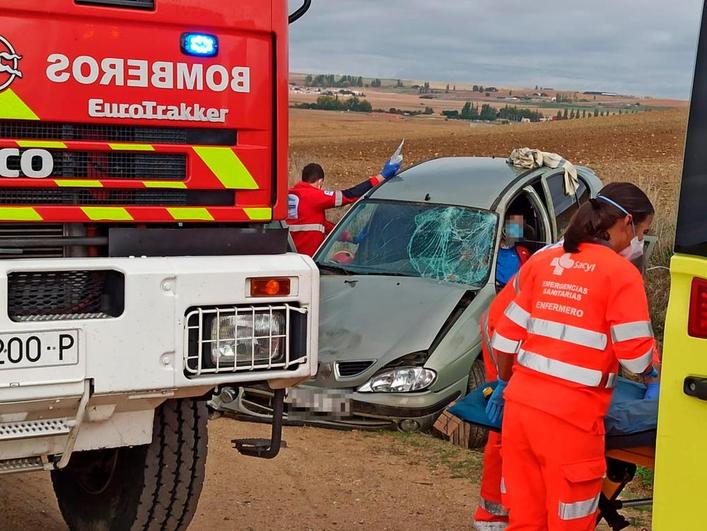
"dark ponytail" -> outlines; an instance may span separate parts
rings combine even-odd
[[[580,244],[597,240],[609,240],[608,230],[620,219],[625,217],[626,213],[616,206],[607,201],[597,198],[593,198],[580,207],[573,217],[564,235],[564,250],[569,253],[575,253],[579,251]],[[599,196],[603,196],[624,208],[632,216],[635,223],[640,223],[655,212],[654,208],[646,194],[634,184],[625,182],[608,184],[599,192]]]

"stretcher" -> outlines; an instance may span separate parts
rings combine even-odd
[[[620,497],[624,489],[634,479],[638,465],[652,470],[654,466],[657,417],[657,401],[644,401],[645,388],[642,384],[619,378],[614,394],[610,410],[605,420],[607,470],[602,489],[597,518],[597,524],[603,519],[613,531],[617,531],[630,526],[629,522],[619,511],[624,508],[648,505],[652,504],[652,498],[625,500]],[[473,391],[449,409],[449,412],[467,422],[483,426],[491,430],[500,431],[500,423],[491,423],[485,412],[487,397],[495,386],[495,382],[485,384]]]

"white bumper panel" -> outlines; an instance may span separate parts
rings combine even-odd
[[[124,393],[137,397],[158,396],[168,390],[183,390],[220,384],[309,377],[316,373],[317,361],[319,281],[316,266],[309,258],[293,254],[270,256],[196,257],[161,258],[82,258],[35,260],[0,260],[0,334],[17,334],[55,330],[78,331],[78,362],[73,365],[38,368],[12,369],[6,364],[0,366],[0,412],[12,414],[13,403],[81,395],[82,383],[87,378],[93,381],[93,395]],[[210,375],[188,378],[184,369],[185,315],[195,307],[289,303],[308,310],[306,361],[293,370],[275,369]],[[125,274],[125,309],[120,318],[37,322],[12,322],[7,313],[7,277],[10,272],[29,271],[97,270],[112,269]],[[246,296],[247,278],[269,276],[292,278],[292,293],[288,298],[253,298]]]
[[[78,451],[149,444],[152,439],[152,431],[154,412],[151,408],[147,410],[115,413],[110,419],[99,422],[84,421],[78,433],[78,437],[73,450]],[[67,442],[66,436],[45,436],[3,441],[0,445],[0,460],[13,459],[49,455],[60,455],[65,451]]]

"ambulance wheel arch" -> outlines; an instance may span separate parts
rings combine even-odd
[[[194,516],[204,480],[208,438],[207,431],[208,410],[204,400],[186,398],[167,401],[155,411],[152,443],[148,445],[74,453],[65,469],[52,471],[51,476],[59,507],[65,520],[72,530],[80,531],[97,529],[124,530],[160,528],[174,530],[186,529]]]

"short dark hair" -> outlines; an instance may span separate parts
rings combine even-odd
[[[572,219],[564,235],[564,250],[569,253],[575,253],[579,251],[579,244],[589,242],[597,239],[609,241],[608,229],[627,214],[609,202],[599,199],[593,198],[581,206]],[[640,223],[655,212],[653,205],[645,193],[634,184],[626,182],[610,183],[602,189],[599,194],[622,206],[632,217],[635,223]]]
[[[308,183],[313,183],[325,178],[324,177],[324,170],[319,164],[315,163],[310,163],[305,166],[302,171],[302,181]]]

